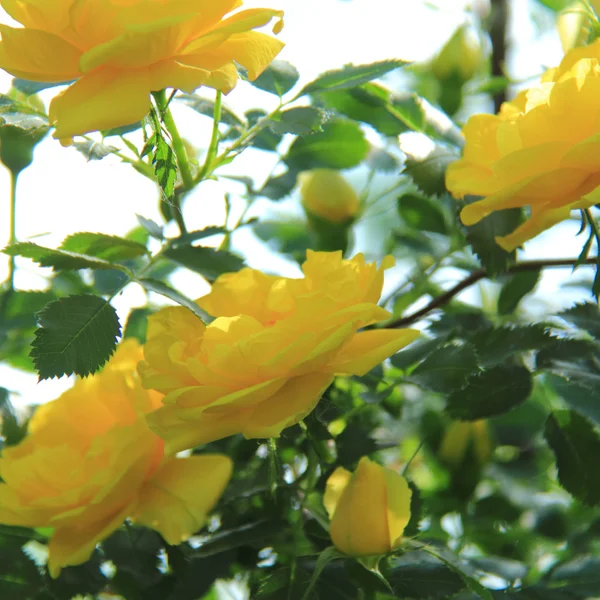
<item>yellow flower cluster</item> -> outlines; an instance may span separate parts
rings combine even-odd
[[[135,368],[143,353],[136,342],[128,340],[122,343],[100,374],[77,381],[74,387],[55,400],[38,408],[29,424],[28,436],[18,445],[4,449],[0,461],[0,523],[32,527],[52,527],[54,531],[49,544],[49,571],[52,576],[57,577],[62,567],[80,564],[88,559],[96,544],[122,525],[127,518],[157,530],[170,544],[178,544],[201,528],[230,478],[232,467],[230,459],[222,455],[201,455],[184,458],[165,456],[163,441],[151,432],[146,423],[146,416],[160,404],[160,394],[142,388]]]
[[[304,277],[300,279],[270,276],[249,268],[219,277],[208,294],[197,301],[200,307],[217,318],[206,326],[186,308],[166,308],[150,317],[144,360],[139,368],[144,386],[164,392],[163,406],[148,416],[150,427],[165,440],[167,452],[175,452],[238,433],[250,438],[276,437],[285,428],[297,423],[311,412],[336,374],[362,375],[417,337],[418,331],[406,329],[377,329],[359,332],[361,328],[388,318],[390,313],[377,305],[382,289],[384,270],[393,264],[393,258],[387,257],[380,268],[366,262],[361,254],[350,260],[343,260],[341,252],[309,252],[303,267]]]
[[[461,210],[463,224],[472,225],[495,211],[518,207],[529,207],[528,219],[513,232],[495,239],[505,250],[511,251],[544,230],[569,217],[571,210],[588,208],[600,202],[600,162],[598,158],[600,147],[600,111],[597,100],[600,95],[600,39],[588,46],[574,49],[567,53],[558,67],[547,71],[539,84],[518,94],[514,100],[504,103],[498,115],[479,114],[470,118],[464,129],[466,143],[462,158],[449,166],[447,173],[447,187],[456,198],[471,195],[484,197]]]
[[[50,123],[56,127],[55,136],[62,140],[88,132],[127,125],[143,119],[150,107],[149,93],[169,87],[190,92],[203,85],[228,93],[235,86],[238,78],[235,62],[247,68],[249,79],[255,79],[282,49],[283,44],[271,36],[253,30],[267,25],[273,18],[278,19],[273,32],[278,33],[282,26],[282,11],[266,9],[250,9],[228,14],[242,6],[242,0],[0,0],[0,5],[12,18],[22,24],[23,29],[0,25],[0,67],[16,77],[39,82],[76,82],[54,99],[50,106]]]

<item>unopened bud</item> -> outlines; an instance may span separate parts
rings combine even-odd
[[[301,201],[304,208],[309,215],[313,215],[330,222],[340,224],[352,221],[359,211],[360,201],[355,191],[341,175],[338,171],[329,169],[315,169],[301,175]]]

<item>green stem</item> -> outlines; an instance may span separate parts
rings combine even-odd
[[[10,178],[10,187],[9,232],[9,245],[14,243],[17,241],[16,232],[16,214],[17,196],[16,194],[18,178],[19,173],[11,171]],[[9,264],[9,273],[8,275],[9,289],[14,289],[15,261],[15,257],[10,255]]]
[[[600,231],[598,227],[598,224],[591,213],[590,208],[584,210],[585,215],[588,222],[596,239],[597,244],[598,244],[600,248]]]
[[[217,155],[220,138],[219,127],[221,119],[222,107],[222,92],[217,90],[215,99],[213,115],[213,126],[210,144],[207,153],[204,163],[194,182],[196,185],[212,173],[214,161]]]
[[[176,157],[184,188],[187,191],[191,190],[195,185],[188,156],[184,144],[170,110],[166,96],[166,91],[162,90],[159,92],[154,92],[153,95],[160,111],[163,122],[172,139],[173,148]]]

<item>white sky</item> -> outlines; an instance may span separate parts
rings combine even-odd
[[[286,14],[284,31],[279,35],[287,44],[280,57],[298,67],[302,82],[308,82],[321,72],[351,63],[360,64],[385,59],[426,60],[440,47],[464,18],[464,0],[439,0],[434,3],[415,0],[245,0],[244,7],[283,8]],[[20,176],[18,193],[17,234],[20,241],[42,235],[36,241],[48,246],[56,245],[69,234],[78,231],[92,231],[122,235],[137,225],[135,212],[159,222],[157,191],[152,183],[113,157],[88,163],[75,149],[63,148],[49,136],[36,148],[35,163]],[[223,196],[226,189],[239,192],[239,188],[220,182],[206,182],[186,200],[186,221],[190,230],[223,222]],[[56,396],[69,382],[65,379],[36,383],[36,377],[0,365],[0,385],[18,393],[17,404],[43,402]],[[533,31],[525,31],[524,38],[532,50],[518,65],[518,77],[537,74],[541,63],[554,64],[560,59],[560,49],[556,37],[532,43]],[[237,247],[242,250],[251,266],[290,273],[296,268],[272,255],[249,234],[238,235]],[[175,106],[174,113],[182,134],[198,147],[207,147],[210,120],[196,115],[187,107]],[[275,98],[241,83],[225,100],[227,105],[239,112],[255,107],[275,107]],[[273,158],[251,150],[234,162],[228,172],[249,173],[259,181],[267,177],[273,165]],[[572,233],[564,235],[564,244],[549,246],[542,238],[529,246],[529,254],[568,256],[576,254],[583,242],[572,243]],[[31,261],[19,260],[16,289],[38,289],[44,286],[44,279]],[[0,237],[0,248],[8,241],[8,174],[0,167]],[[200,278],[187,273],[174,280],[182,292],[196,298],[207,289]],[[116,300],[115,305],[122,316],[130,306],[144,303],[144,293],[130,285],[125,295]],[[554,290],[566,273],[562,271],[548,275],[548,290]],[[0,282],[6,277],[8,260],[0,254]],[[0,91],[8,90],[10,77],[0,72]],[[516,0],[516,10],[527,10],[527,1]],[[47,90],[42,97],[47,101],[57,90]],[[364,176],[359,173],[352,180],[358,185]],[[0,22],[10,19],[0,11]]]

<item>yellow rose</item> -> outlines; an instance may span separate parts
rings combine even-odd
[[[360,207],[360,201],[355,191],[342,176],[338,171],[330,169],[316,169],[300,175],[301,186],[300,193],[303,207],[311,214],[333,223],[348,223],[356,216]]]
[[[148,429],[144,416],[160,404],[160,394],[142,389],[135,368],[143,353],[137,342],[129,340],[122,343],[113,357],[99,374],[77,381],[73,387],[57,399],[38,408],[30,422],[28,436],[18,445],[4,449],[0,464],[0,523],[29,527],[52,527],[54,531],[49,543],[49,573],[56,578],[63,567],[83,563],[88,559],[97,544],[120,526],[126,518],[157,530],[169,544],[178,544],[200,528],[228,482],[232,468],[230,458],[220,455],[202,455],[186,458],[164,457],[164,443]]]
[[[589,46],[571,50],[563,59],[559,67],[547,71],[539,84],[517,95],[514,100],[504,103],[499,115],[476,115],[470,118],[463,131],[466,139],[463,157],[449,166],[446,178],[447,187],[456,198],[469,194],[485,197],[461,209],[461,219],[465,225],[473,225],[494,211],[529,206],[528,220],[509,235],[496,238],[497,243],[507,251],[511,251],[544,230],[569,217],[571,210],[591,207],[600,201],[600,117],[598,99],[600,95],[600,39]]]
[[[356,557],[386,554],[399,546],[404,530],[410,519],[410,505],[412,493],[405,478],[392,470],[381,466],[364,457],[360,461],[355,472],[351,473],[342,467],[338,467],[328,479],[324,496],[324,504],[331,520],[330,535],[336,548],[348,555]]]
[[[149,318],[148,339],[144,351],[146,360],[138,365],[144,386],[164,392],[163,407],[148,416],[150,427],[165,440],[167,452],[171,453],[238,433],[250,438],[276,437],[284,428],[294,425],[311,412],[336,374],[364,374],[418,336],[415,330],[372,330],[356,333],[362,327],[389,318],[389,312],[377,306],[383,283],[383,271],[394,263],[388,256],[379,269],[374,263],[367,264],[361,254],[350,260],[343,260],[341,252],[319,253],[310,251],[303,266],[304,278],[298,279],[270,276],[249,268],[236,273],[223,275],[216,280],[210,293],[197,301],[204,310],[217,318],[206,326],[187,309],[178,307],[164,309]]]
[[[269,23],[273,17],[282,19],[282,10],[250,9],[225,16],[242,5],[242,0],[0,0],[0,4],[11,17],[24,26],[17,29],[0,24],[0,67],[16,77],[43,82],[62,82],[77,81],[53,100],[50,106],[50,123],[56,127],[55,136],[63,140],[92,131],[127,125],[143,118],[150,108],[149,93],[169,87],[191,92],[203,84],[227,93],[235,86],[238,78],[235,61],[246,68],[250,79],[256,78],[281,50],[283,44],[270,36],[253,30]],[[281,19],[273,29],[277,33],[281,28]]]

